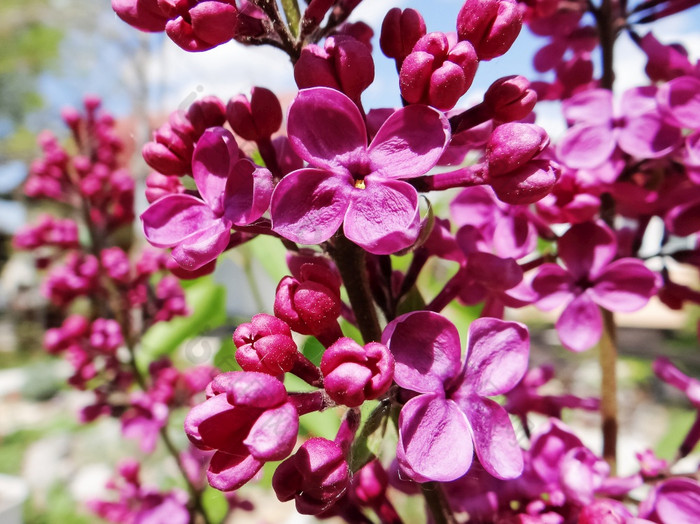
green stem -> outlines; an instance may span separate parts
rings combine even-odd
[[[428,482],[421,484],[421,489],[430,511],[433,517],[435,524],[456,524],[456,521],[450,510],[448,502],[441,485],[437,482]]]
[[[335,262],[347,291],[349,300],[363,338],[364,342],[379,341],[381,337],[381,331],[370,287],[365,258],[366,254],[364,250],[347,239],[342,234],[338,234],[333,245],[328,248]]]

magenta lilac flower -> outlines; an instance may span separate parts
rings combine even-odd
[[[290,454],[295,444],[299,425],[297,409],[289,400],[283,384],[271,375],[254,372],[231,372],[218,375],[207,388],[208,398],[205,402],[196,406],[189,412],[185,421],[185,430],[192,443],[199,448],[216,450],[210,462],[207,477],[210,484],[220,490],[228,491],[237,489],[250,480],[267,461],[282,460]]]
[[[216,259],[226,248],[230,239],[230,230],[235,225],[246,225],[258,219],[267,209],[272,188],[272,178],[268,170],[258,167],[246,158],[241,158],[235,139],[230,132],[222,128],[214,128],[206,131],[197,143],[193,158],[193,175],[202,199],[186,194],[169,194],[154,202],[141,216],[146,237],[151,244],[158,247],[173,247],[172,257],[185,269],[195,270]]]
[[[659,286],[658,276],[637,259],[625,258],[616,260],[617,243],[614,233],[601,222],[585,222],[571,227],[558,242],[558,254],[567,268],[551,263],[542,265],[532,282],[532,287],[539,296],[537,306],[547,311],[561,305],[566,306],[556,323],[556,329],[563,345],[573,351],[584,351],[597,343],[602,333],[602,319],[599,306],[617,312],[631,312],[642,308],[655,293]]]
[[[395,356],[394,379],[399,386],[419,394],[405,404],[400,413],[397,458],[405,475],[418,482],[455,480],[465,474],[470,468],[474,451],[486,471],[498,478],[515,478],[522,472],[523,465],[520,447],[506,410],[488,397],[506,393],[518,383],[526,371],[529,352],[529,334],[522,324],[487,318],[478,319],[470,325],[466,359],[462,364],[459,335],[454,325],[441,315],[425,311],[418,311],[400,316],[389,324],[385,330],[382,339]]]
[[[371,253],[382,254],[393,253],[414,243],[419,232],[418,192],[404,180],[423,175],[437,164],[449,138],[449,124],[443,115],[427,106],[415,105],[398,110],[384,122],[368,147],[364,120],[355,104],[343,94],[328,88],[314,88],[301,91],[290,108],[288,120],[288,133],[293,148],[300,157],[309,162],[310,167],[293,172],[283,178],[274,190],[271,205],[273,230],[290,240],[304,244],[316,244],[329,239],[342,224],[345,236]]]

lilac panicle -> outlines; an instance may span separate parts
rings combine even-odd
[[[172,256],[182,268],[196,270],[213,261],[226,249],[230,239],[230,230],[235,225],[247,225],[258,219],[267,209],[272,188],[272,176],[268,170],[258,167],[248,159],[239,157],[239,151],[233,135],[223,128],[213,128],[206,131],[197,143],[192,160],[194,179],[202,199],[186,194],[169,194],[156,201],[141,215],[147,240],[156,247],[173,247]]]
[[[297,170],[285,176],[275,188],[271,204],[273,230],[292,241],[304,244],[316,244],[327,240],[343,225],[345,236],[371,253],[380,254],[394,253],[413,244],[419,235],[418,192],[404,180],[422,175],[436,165],[449,139],[449,124],[442,114],[426,106],[414,105],[396,111],[384,123],[368,147],[365,124],[360,112],[352,101],[340,92],[326,88],[313,88],[300,91],[290,108],[288,120],[288,134],[294,151],[310,164],[308,168]]]
[[[231,372],[218,375],[207,388],[208,399],[190,410],[185,421],[185,430],[191,442],[200,449],[215,450],[208,469],[207,478],[212,486],[223,491],[235,490],[250,480],[267,461],[282,460],[290,454],[295,444],[299,425],[297,409],[289,400],[284,385],[278,380],[270,375],[254,372]]]
[[[506,393],[518,383],[526,371],[529,352],[529,334],[522,324],[487,318],[478,319],[470,325],[466,359],[461,364],[459,335],[454,325],[439,314],[427,311],[415,311],[401,316],[389,323],[381,339],[389,347],[395,358],[394,380],[400,387],[419,393],[405,404],[400,413],[397,458],[404,474],[416,482],[456,480],[470,469],[474,450],[485,469],[496,478],[516,478],[523,470],[522,454],[507,412],[498,404],[486,397]]]
[[[551,263],[541,265],[531,285],[539,296],[537,306],[547,311],[563,304],[567,305],[556,323],[556,329],[563,346],[573,351],[584,351],[597,343],[602,333],[602,319],[599,306],[618,312],[631,312],[642,308],[656,292],[660,283],[658,275],[647,268],[641,260],[629,258],[615,259],[617,248],[615,235],[603,222],[587,222],[573,225],[558,242],[559,254],[567,268]]]

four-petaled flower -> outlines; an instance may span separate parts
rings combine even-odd
[[[526,371],[529,353],[529,333],[522,324],[490,318],[477,319],[470,325],[466,359],[461,363],[459,334],[455,326],[443,316],[430,311],[416,311],[401,316],[390,323],[385,330],[382,339],[395,356],[394,380],[400,387],[419,393],[403,406],[399,418],[399,437],[397,457],[403,473],[416,482],[437,481],[446,482],[460,478],[470,469],[475,450],[480,462],[489,474],[502,479],[519,477],[523,468],[522,454],[506,409],[487,397],[506,393],[518,383]]]
[[[211,128],[204,133],[197,143],[192,160],[193,174],[196,186],[202,198],[186,194],[169,194],[158,199],[141,215],[147,240],[156,247],[173,247],[172,256],[182,268],[195,270],[216,259],[226,248],[230,240],[231,227],[250,224],[262,216],[268,207],[272,190],[272,174],[266,169],[260,168],[246,158],[241,158],[237,144],[231,132],[223,128]]]
[[[317,244],[330,238],[342,224],[347,238],[373,254],[390,254],[410,246],[417,240],[420,227],[419,202],[417,190],[405,180],[423,175],[436,165],[449,140],[449,123],[443,114],[427,106],[413,105],[394,112],[384,123],[368,147],[365,122],[357,106],[345,95],[332,89],[321,87],[301,90],[290,107],[288,119],[288,135],[293,149],[310,166],[287,174],[276,187],[271,200],[272,229],[287,239],[304,244]]]

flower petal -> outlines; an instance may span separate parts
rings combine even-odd
[[[206,130],[196,144],[192,159],[192,167],[195,183],[203,199],[217,215],[222,215],[224,208],[223,201],[228,180],[233,166],[239,157],[238,145],[232,133],[223,127],[214,127]]]
[[[420,218],[417,191],[409,183],[369,175],[364,180],[366,185],[364,189],[355,188],[352,192],[344,223],[344,233],[349,239],[373,254],[391,254],[410,246],[417,240],[420,227]]]
[[[567,121],[573,124],[581,123],[592,124],[605,124],[611,121],[613,108],[612,91],[605,89],[592,89],[583,91],[569,98],[562,103],[562,110]]]
[[[504,394],[512,389],[523,377],[527,369],[529,354],[529,334],[527,328],[522,324],[515,322],[508,322],[493,318],[479,318],[472,322],[469,328],[469,339],[467,344],[466,371],[464,379],[464,386],[479,396],[488,396]]]
[[[592,124],[578,124],[565,132],[557,148],[558,158],[567,166],[574,169],[595,168],[609,159],[615,149],[616,141],[612,130],[608,125]]]
[[[225,189],[224,204],[224,216],[236,225],[247,225],[261,217],[268,209],[273,189],[272,175],[269,170],[257,167],[253,162],[247,159],[242,159],[234,164]]]
[[[230,235],[231,223],[227,220],[215,220],[207,227],[185,238],[173,249],[172,254],[173,257],[181,267],[191,271],[198,269],[215,259],[225,250],[230,240]]]
[[[588,294],[584,292],[569,303],[557,321],[555,327],[563,346],[572,351],[579,352],[586,350],[594,346],[600,339],[602,332],[602,318],[598,307],[591,299]]]
[[[637,158],[660,158],[670,153],[682,144],[681,130],[664,122],[660,115],[655,112],[651,112],[628,120],[625,126],[621,128],[618,137],[618,146],[626,153]]]
[[[302,169],[291,173],[283,178],[276,187],[273,193],[271,203],[271,213],[273,230],[288,239],[303,244],[317,244],[330,238],[341,225],[348,206],[352,184],[352,177],[339,175],[316,169]]]
[[[342,172],[367,160],[366,148],[367,138],[364,121],[356,105],[346,95],[336,90],[324,86],[301,90],[290,106],[288,120],[288,136],[293,149],[303,159],[313,166]]]
[[[473,396],[467,405],[460,403],[460,407],[464,410],[470,423],[475,450],[480,462],[486,471],[493,476],[500,479],[511,479],[520,476],[523,470],[523,461],[522,452],[517,440],[511,421],[505,409],[493,400]]]
[[[473,458],[473,449],[467,419],[464,414],[454,402],[435,395],[420,395],[410,400],[403,406],[399,418],[399,440],[397,448],[397,459],[403,470],[411,479],[417,482],[436,481],[445,482],[457,479],[465,474],[470,468]]]
[[[585,277],[593,279],[614,259],[617,248],[616,238],[613,232],[602,222],[586,222],[574,225],[566,232],[558,242],[559,256],[563,261],[575,280]]]
[[[411,105],[394,112],[382,125],[369,147],[369,154],[372,170],[388,177],[405,179],[425,174],[437,164],[450,138],[450,126],[445,116],[440,112],[430,107],[422,105]]]
[[[564,268],[556,264],[551,263],[547,263],[540,266],[537,273],[532,282],[532,287],[537,295],[537,307],[543,310],[547,311],[555,308],[566,301],[573,299],[574,280],[569,272]]]
[[[425,311],[416,311],[399,316],[387,325],[382,336],[382,341],[390,350],[394,356],[395,362],[394,380],[402,387],[422,393],[439,392],[444,391],[444,383],[458,375],[461,370],[459,333],[456,328],[449,320],[435,312]]]
[[[690,76],[683,76],[675,78],[659,88],[657,97],[662,108],[670,113],[671,117],[678,126],[695,130],[700,128],[700,79]]]
[[[190,235],[214,223],[216,219],[211,210],[204,202],[190,195],[178,194],[171,194],[161,198],[149,206],[141,216],[144,228],[144,233],[148,242],[157,247],[173,247]]]
[[[281,460],[287,457],[292,451],[296,442],[299,425],[299,416],[295,408],[291,403],[287,402],[278,408],[266,410],[256,421],[247,437],[243,442],[254,457],[263,461]]]
[[[241,446],[241,454],[231,454],[219,451],[213,455],[207,473],[207,478],[210,485],[215,488],[222,491],[230,491],[235,490],[241,487],[253,478],[262,467],[264,462],[256,459],[246,452],[245,447]]]
[[[638,259],[627,258],[614,261],[603,270],[588,293],[597,304],[612,311],[621,312],[633,312],[645,306],[658,289],[658,275],[650,270]]]

